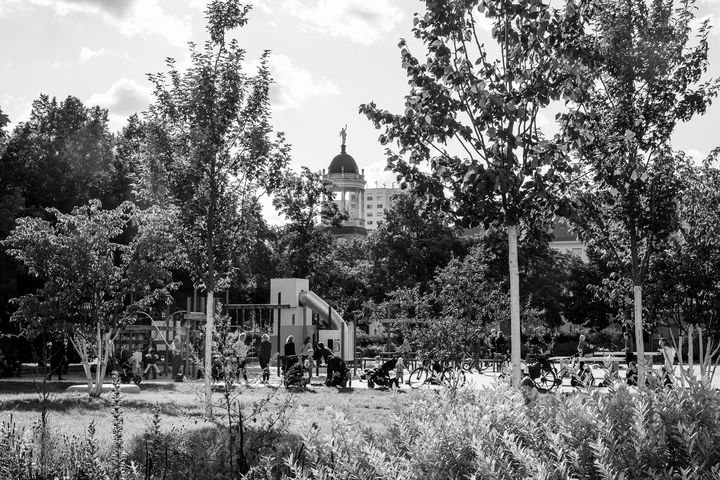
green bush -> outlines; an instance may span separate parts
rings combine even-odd
[[[357,478],[399,480],[404,479],[490,478],[505,479],[690,479],[707,480],[720,478],[720,396],[717,391],[695,383],[689,389],[635,391],[621,385],[605,393],[544,396],[539,403],[527,406],[520,392],[503,386],[481,391],[445,391],[420,393],[413,410],[398,411],[387,433],[377,434],[346,418],[339,421],[330,439],[321,439],[313,431],[306,437],[303,451],[281,461],[269,459],[251,471],[247,477],[256,480],[274,478],[320,479]]]

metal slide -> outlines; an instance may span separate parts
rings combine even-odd
[[[300,306],[306,306],[316,313],[323,319],[331,324],[334,329],[342,330],[347,329],[347,325],[343,318],[320,297],[311,291],[306,291],[304,290],[299,293],[298,301]]]
[[[340,353],[343,359],[347,361],[355,359],[354,348],[355,350],[354,335],[354,329],[348,328],[347,324],[340,315],[340,314],[333,309],[320,297],[311,291],[303,291],[299,292],[298,301],[300,306],[308,308],[330,323],[334,331],[338,331],[340,343]]]

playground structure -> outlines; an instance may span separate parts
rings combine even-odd
[[[355,343],[354,325],[346,323],[341,315],[316,294],[309,290],[309,280],[293,278],[271,279],[270,290],[270,304],[223,304],[224,308],[231,318],[232,328],[249,333],[257,338],[264,333],[269,335],[273,354],[283,355],[286,338],[293,334],[296,352],[301,352],[304,338],[310,337],[313,343],[320,342],[347,361],[354,361]],[[185,375],[194,376],[197,371],[197,364],[191,359],[193,348],[202,347],[199,341],[204,331],[206,318],[204,298],[195,297],[187,299],[187,310],[179,311],[164,316],[162,320],[154,320],[148,315],[150,325],[130,325],[124,328],[115,341],[116,353],[124,348],[133,351],[137,348],[145,349],[149,343],[154,342],[162,359],[160,365],[166,375],[168,371],[170,345],[176,336],[180,336],[183,346],[182,353]],[[251,345],[250,352],[251,357],[255,356],[256,345]],[[313,322],[313,313],[322,321]]]

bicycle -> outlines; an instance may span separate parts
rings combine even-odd
[[[540,362],[541,371],[538,380],[541,382],[534,380],[539,389],[544,388],[546,393],[551,391],[562,384],[563,379],[569,375],[571,380],[570,385],[576,388],[589,388],[594,386],[595,378],[589,365],[585,365],[584,362],[580,361],[580,371],[576,373],[570,368],[574,366],[574,360],[578,358],[577,354],[567,358],[572,360],[571,364],[561,363],[561,367],[559,371],[548,361]]]
[[[502,353],[495,353],[486,365],[481,365],[482,360],[473,356],[465,354],[463,358],[464,358],[460,366],[462,370],[468,373],[473,373],[473,369],[480,374],[484,374],[486,370],[492,367],[493,372],[502,372],[509,359],[507,355]]]
[[[408,378],[407,383],[413,388],[418,388],[423,385],[434,380],[437,384],[449,386],[463,386],[466,382],[466,377],[465,372],[461,368],[457,368],[450,366],[444,368],[438,363],[433,364],[428,360],[424,360],[422,364],[411,372]]]

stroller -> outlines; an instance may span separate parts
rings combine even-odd
[[[285,369],[284,378],[284,386],[289,389],[292,388],[305,388],[307,381],[307,369],[303,367],[301,363],[299,362],[292,365],[289,369]]]
[[[364,374],[361,374],[360,378],[367,381],[368,387],[372,389],[376,386],[383,388],[388,388],[394,386],[399,389],[398,380],[394,377],[390,378],[390,373],[394,371],[397,363],[397,359],[391,359],[391,360],[384,362],[381,366],[365,370]]]
[[[121,382],[125,384],[132,382],[139,386],[142,380],[142,376],[134,372],[133,371],[133,367],[132,356],[127,349],[122,349],[119,357],[115,359],[115,364],[118,368],[119,377]]]

